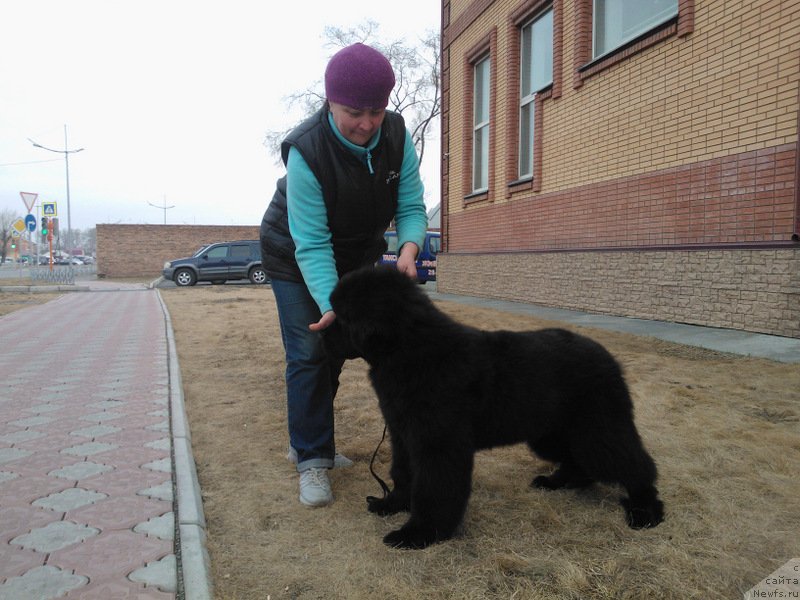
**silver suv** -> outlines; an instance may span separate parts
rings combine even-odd
[[[178,286],[193,286],[199,281],[208,281],[214,283],[223,283],[228,280],[248,279],[255,284],[267,284],[269,279],[261,263],[260,244],[258,240],[245,240],[210,244],[202,247],[191,257],[178,259],[166,262],[162,272],[163,278],[174,281]]]

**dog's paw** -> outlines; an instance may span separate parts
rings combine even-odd
[[[583,489],[591,486],[595,482],[591,479],[580,472],[560,468],[548,476],[538,476],[532,481],[531,486],[536,488],[553,490],[562,489]]]
[[[381,516],[386,516],[394,514],[398,511],[391,504],[388,498],[381,499],[374,497],[368,497],[367,499],[368,511]]]
[[[390,493],[386,498],[367,497],[368,511],[381,516],[388,516],[400,512],[409,510],[409,506],[407,502],[403,502]]]
[[[552,481],[551,477],[542,475],[541,475],[534,478],[531,484],[531,487],[542,489],[553,490],[558,489],[563,486],[557,484]]]
[[[624,498],[619,501],[625,509],[627,524],[634,529],[651,528],[656,526],[663,521],[663,503],[657,499],[647,504],[639,505],[634,505],[629,498]]]
[[[439,541],[434,531],[413,527],[405,526],[397,530],[391,532],[383,538],[383,542],[388,546],[399,549],[422,549],[438,541]]]

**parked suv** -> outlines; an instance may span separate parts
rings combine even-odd
[[[260,244],[258,240],[237,241],[216,243],[201,247],[192,257],[176,259],[165,263],[162,274],[165,279],[172,280],[179,286],[193,286],[199,281],[207,281],[215,283],[223,283],[228,280],[248,279],[255,284],[264,284],[268,282],[268,277],[261,263]]]

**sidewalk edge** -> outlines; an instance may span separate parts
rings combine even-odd
[[[170,314],[159,290],[155,289],[165,318],[169,363],[170,406],[177,500],[177,519],[180,536],[179,568],[183,574],[184,600],[209,600],[213,598],[209,556],[205,545],[206,533],[201,494],[191,447],[190,431],[185,411],[182,383]]]

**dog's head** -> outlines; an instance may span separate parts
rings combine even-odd
[[[346,274],[338,283],[331,296],[331,303],[337,318],[324,335],[325,345],[330,354],[343,358],[363,357],[369,362],[373,362],[399,346],[408,347],[400,343],[402,338],[413,334],[412,318],[421,304],[430,304],[426,295],[419,290],[416,283],[393,267],[380,266],[362,269]]]

